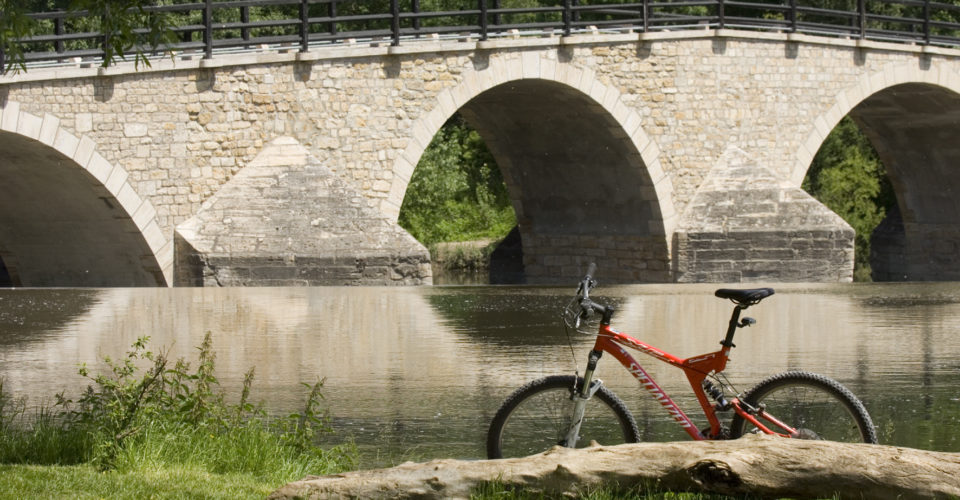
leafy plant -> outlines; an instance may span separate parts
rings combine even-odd
[[[86,11],[89,18],[99,19],[99,31],[103,36],[102,50],[104,51],[102,66],[107,67],[114,63],[117,58],[126,59],[126,55],[132,52],[134,56],[135,67],[142,63],[149,68],[150,64],[144,52],[145,47],[156,49],[165,44],[173,44],[175,38],[169,18],[165,14],[145,11],[144,0],[70,0],[70,11]]]
[[[141,429],[143,413],[150,413],[161,400],[163,376],[166,369],[166,355],[156,356],[145,348],[149,338],[141,337],[133,345],[133,349],[127,353],[123,360],[115,362],[108,357],[103,361],[110,367],[110,373],[91,376],[87,367],[83,364],[78,372],[93,382],[78,399],[79,408],[71,412],[72,424],[98,437],[93,454],[95,460],[106,466],[110,465],[127,438],[137,433]],[[148,360],[153,364],[142,376],[137,377],[138,368],[135,363],[140,360]],[[58,401],[59,406],[67,407],[71,402],[60,397]]]
[[[0,463],[92,464],[105,471],[130,472],[168,468],[198,470],[221,474],[241,473],[278,483],[307,475],[343,470],[355,466],[355,451],[350,445],[324,449],[317,445],[321,436],[332,431],[328,418],[321,406],[323,381],[305,385],[310,389],[302,411],[282,417],[270,416],[261,405],[253,405],[249,400],[255,370],[247,371],[237,405],[227,404],[214,374],[215,358],[209,332],[199,347],[196,368],[182,359],[169,368],[166,354],[147,351],[148,338],[139,338],[120,360],[105,358],[106,372],[93,376],[85,365],[79,372],[92,382],[75,402],[58,395],[56,404],[28,417],[25,403],[4,393],[0,382]]]

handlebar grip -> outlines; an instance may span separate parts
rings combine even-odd
[[[580,302],[581,312],[580,317],[583,319],[589,319],[593,314],[598,313],[602,316],[601,324],[610,325],[610,320],[614,312],[614,308],[610,306],[605,306],[592,301],[588,299],[586,299]]]
[[[586,273],[585,280],[589,281],[592,278],[596,271],[596,267],[597,267],[595,262],[591,262],[588,266],[587,272]]]

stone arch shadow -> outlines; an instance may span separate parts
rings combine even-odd
[[[960,174],[955,167],[960,161],[960,74],[941,63],[890,65],[875,73],[864,75],[858,82],[839,93],[832,107],[816,119],[813,129],[798,152],[789,181],[799,187],[816,153],[834,127],[847,115],[851,116],[872,143],[885,167],[896,194],[898,209],[891,212],[871,236],[871,264],[875,281],[939,281],[960,279],[960,184]]]
[[[435,134],[454,113],[460,112],[482,136],[499,164],[512,198],[523,243],[525,279],[534,283],[568,283],[576,280],[586,268],[587,261],[596,261],[606,282],[669,282],[669,236],[678,222],[672,198],[672,183],[661,167],[659,146],[642,130],[640,115],[624,102],[618,89],[601,83],[595,73],[530,52],[509,60],[494,60],[482,70],[466,73],[459,85],[439,92],[436,106],[412,127],[412,140],[394,164],[391,194],[382,202],[381,211],[395,222],[414,168]]]
[[[4,151],[5,161],[0,176],[7,191],[0,202],[0,256],[7,264],[11,284],[18,286],[168,286],[172,275],[173,247],[158,224],[156,211],[150,202],[142,198],[128,181],[129,173],[119,165],[113,165],[97,151],[95,142],[87,136],[76,136],[60,124],[60,119],[50,114],[40,117],[22,110],[19,102],[7,101],[0,109],[0,150]]]

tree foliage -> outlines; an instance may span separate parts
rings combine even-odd
[[[176,40],[172,29],[173,25],[169,16],[145,11],[143,0],[70,0],[70,10],[78,11],[82,10],[87,11],[90,17],[99,20],[99,31],[104,37],[103,49],[104,53],[102,66],[110,66],[117,58],[125,59],[132,50],[136,65],[142,63],[148,67],[150,63],[143,51],[146,46],[155,49],[165,44],[171,44]],[[136,33],[137,29],[146,30],[142,33]]]
[[[897,204],[892,186],[887,178],[885,169],[869,141],[851,118],[845,117],[827,137],[814,159],[803,183],[803,188],[850,224],[856,232],[855,243],[855,263],[854,278],[858,281],[870,281],[870,238],[874,230],[890,209]]]
[[[35,22],[26,15],[26,7],[20,0],[0,0],[0,48],[3,52],[3,56],[7,61],[4,67],[0,67],[0,74],[12,69],[16,72],[25,71],[24,48],[21,44],[11,42],[16,39],[33,35]]]
[[[459,115],[455,115],[441,128],[425,151],[413,174],[400,212],[399,223],[421,242],[428,245],[438,242],[471,240],[485,238],[499,238],[505,236],[516,223],[514,212],[499,168],[477,132],[468,127]]]
[[[67,17],[65,31],[72,33],[100,33],[96,39],[82,38],[66,42],[71,48],[99,48],[103,50],[102,67],[113,65],[119,59],[126,60],[127,55],[132,55],[136,66],[150,64],[145,52],[173,43],[177,40],[173,29],[178,20],[167,14],[146,11],[145,7],[155,3],[141,0],[0,0],[0,47],[6,60],[1,73],[25,71],[25,53],[32,50],[45,51],[53,49],[52,43],[14,43],[14,40],[23,40],[36,34],[53,32],[51,21],[35,19],[27,16],[27,12],[45,12],[66,10],[75,15]]]

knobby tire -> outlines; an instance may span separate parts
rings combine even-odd
[[[841,384],[825,376],[805,371],[789,371],[766,378],[740,398],[754,408],[763,403],[767,412],[785,423],[798,429],[801,439],[821,439],[845,442],[878,443],[876,431],[869,415],[862,402]],[[758,432],[751,423],[736,413],[731,424],[731,438],[737,438],[747,433]],[[784,432],[759,418],[760,422],[776,432]]]
[[[490,425],[487,438],[487,449],[488,459],[526,456],[542,452],[561,443],[571,423],[574,403],[571,397],[574,393],[574,386],[581,387],[584,380],[570,375],[555,375],[535,380],[523,386],[510,395],[498,410]],[[576,447],[587,447],[593,442],[604,445],[639,442],[639,431],[633,416],[622,401],[605,386],[601,387],[588,402]]]

